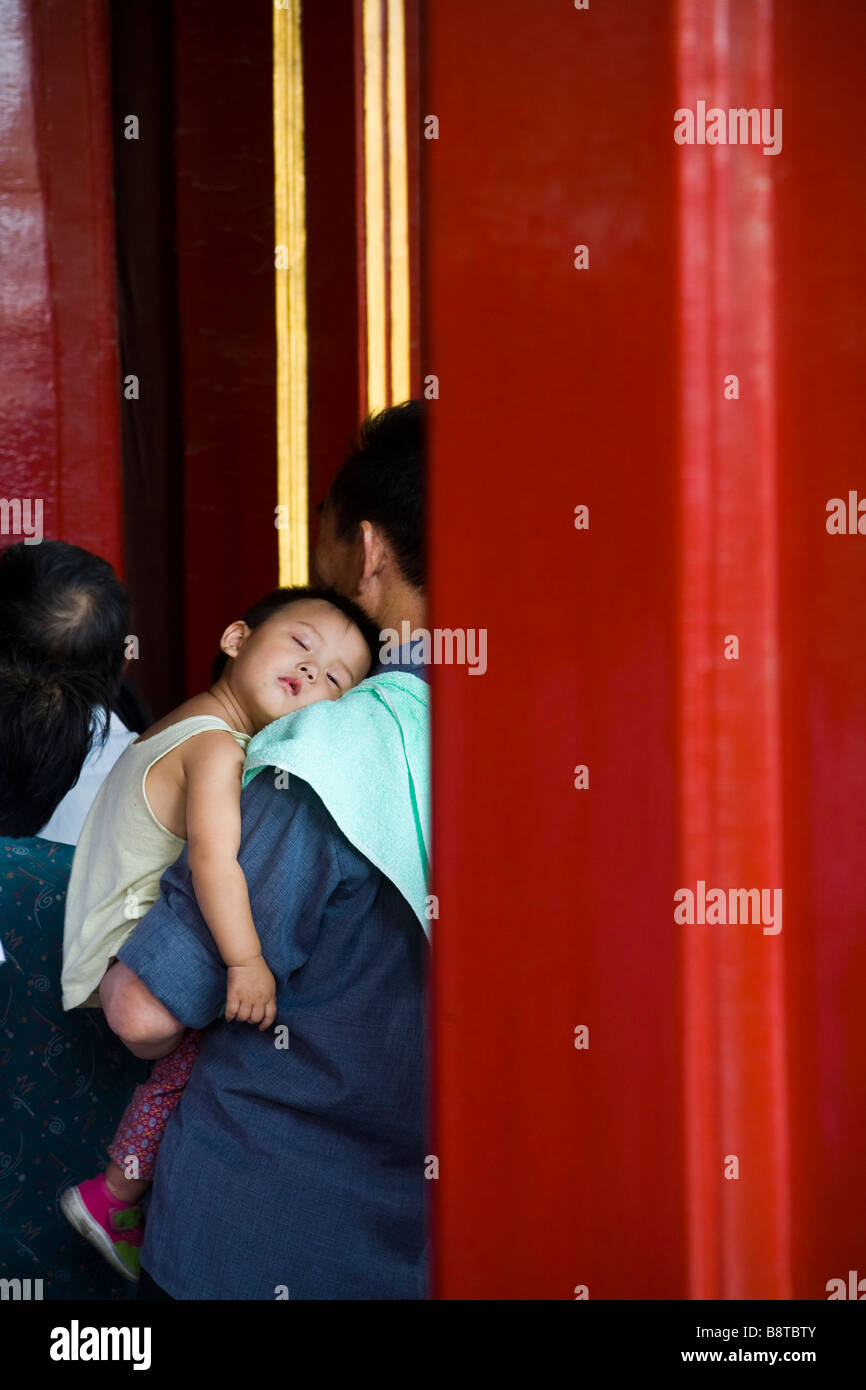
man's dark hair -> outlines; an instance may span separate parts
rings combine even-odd
[[[101,721],[103,733],[108,728],[109,698],[104,681],[92,673],[47,666],[35,669],[25,661],[0,660],[0,834],[16,837],[37,835],[68,791],[76,784],[94,738],[94,729]]]
[[[126,591],[108,561],[77,546],[58,540],[43,540],[39,545],[13,544],[0,555],[0,658],[25,660],[37,669],[49,662],[68,670],[89,672],[103,681],[112,699],[119,692],[124,662],[124,645],[131,623],[130,606]]]
[[[357,626],[369,650],[372,666],[378,661],[380,645],[379,629],[359,605],[327,587],[296,586],[277,589],[256,602],[243,615],[243,621],[252,629],[257,628],[274,614],[302,600],[321,600],[327,602],[340,611]],[[229,659],[222,650],[212,665],[211,676],[212,683],[217,682]]]
[[[361,521],[367,520],[382,527],[404,577],[415,588],[423,589],[425,581],[425,489],[423,407],[420,400],[410,400],[369,416],[361,426],[356,449],[341,468],[330,488],[327,504],[333,508],[336,533],[341,540],[351,541],[356,538]]]

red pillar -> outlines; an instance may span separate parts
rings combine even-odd
[[[174,8],[175,53],[178,294],[183,382],[186,662],[188,694],[203,688],[224,627],[277,583],[275,371],[273,197],[272,15],[269,6],[246,8],[224,0],[187,0]]]
[[[784,969],[789,940],[784,923],[778,601],[778,463],[775,422],[774,185],[781,158],[756,146],[695,144],[677,147],[680,260],[678,294],[681,361],[679,413],[682,426],[679,513],[680,726],[679,730],[680,884],[698,895],[698,887],[782,890],[782,929],[776,933],[759,925],[683,925],[683,1052],[691,1295],[700,1298],[786,1298],[791,1296],[790,1134],[787,1099]],[[762,0],[748,0],[735,7],[681,0],[677,10],[677,109],[742,107],[774,108],[771,7]]]
[[[827,500],[865,492],[863,470],[866,273],[866,198],[862,173],[862,54],[866,38],[866,12],[841,0],[829,0],[813,27],[809,5],[775,5],[773,55],[777,101],[785,110],[785,147],[775,179],[778,498],[785,871],[787,916],[786,999],[789,1022],[788,1070],[791,1129],[793,1297],[824,1298],[828,1279],[866,1274],[866,1205],[863,1195],[866,1149],[863,1097],[866,1092],[866,876],[863,869],[866,838],[866,645],[862,636],[866,594],[866,536],[827,534]]]
[[[71,5],[59,0],[0,0],[0,45],[4,54],[4,79],[0,108],[0,189],[4,231],[0,274],[4,286],[0,333],[0,471],[3,497],[43,499],[45,535],[76,542],[121,567],[119,381],[116,349],[107,14],[104,0],[87,0]],[[2,546],[18,538],[0,535]]]
[[[487,628],[490,665],[482,677],[453,666],[435,670],[434,705],[436,952],[437,1292],[443,1298],[574,1299],[580,1285],[594,1298],[677,1298],[686,1285],[678,938],[671,911],[677,859],[675,778],[677,394],[675,101],[669,6],[533,7],[507,0],[495,10],[443,1],[428,23],[427,111],[439,117],[439,140],[425,142],[427,371],[439,375],[440,399],[432,404],[433,624]],[[589,767],[590,790],[575,790],[575,767]],[[578,244],[589,246],[589,271],[573,267]],[[589,530],[574,529],[578,505],[589,507]],[[574,1047],[580,1026],[588,1028],[589,1050]]]
[[[435,871],[440,910],[435,958],[436,1288],[440,1298],[571,1299],[582,1285],[591,1298],[827,1298],[827,1282],[863,1265],[864,1084],[866,713],[866,537],[827,534],[827,503],[862,489],[866,200],[858,183],[864,19],[842,0],[824,6],[719,3],[535,7],[504,0],[492,15],[443,0],[429,26],[427,110],[440,118],[440,140],[426,143],[428,370],[441,381],[432,412],[433,625],[488,628],[488,674],[478,678],[455,666],[435,670]],[[674,111],[697,106],[783,110],[782,150],[674,143]],[[674,923],[674,892],[709,888],[782,890],[782,931],[765,932],[766,923]],[[573,529],[576,505],[589,507],[589,530]],[[574,789],[576,765],[589,767],[589,789]],[[571,1035],[585,1024],[590,1048],[576,1051]],[[589,247],[589,269],[573,267],[578,244]]]

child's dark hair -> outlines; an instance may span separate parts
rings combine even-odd
[[[372,667],[379,660],[380,642],[379,629],[359,605],[327,587],[298,586],[277,589],[255,603],[243,615],[243,620],[249,628],[255,629],[276,613],[302,600],[321,600],[327,602],[344,614],[359,630],[369,650]],[[213,663],[211,671],[211,680],[214,684],[223,672],[229,658],[222,650]]]

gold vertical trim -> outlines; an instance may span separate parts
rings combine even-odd
[[[309,573],[308,492],[308,390],[304,128],[304,103],[301,29],[301,0],[287,0],[285,7],[274,6],[273,33],[273,85],[275,192],[275,298],[277,375],[277,469],[279,585],[307,584]],[[288,265],[283,269],[277,264],[279,248],[286,248]]]
[[[372,412],[389,404],[386,362],[385,166],[385,131],[382,106],[383,48],[382,13],[380,0],[363,0],[364,152],[366,254],[365,260],[367,338],[367,411]]]
[[[404,0],[388,0],[388,117],[389,151],[391,328],[391,402],[401,402],[410,396],[410,290],[409,257],[408,168],[406,114],[406,76]]]

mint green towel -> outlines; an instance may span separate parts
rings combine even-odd
[[[394,671],[369,677],[335,701],[323,701],[281,718],[260,731],[248,745],[243,777],[244,786],[265,767],[276,767],[297,775],[314,789],[348,840],[392,881],[415,912],[428,938],[431,928],[425,911],[429,871],[430,773],[429,760],[429,686],[417,676]]]

